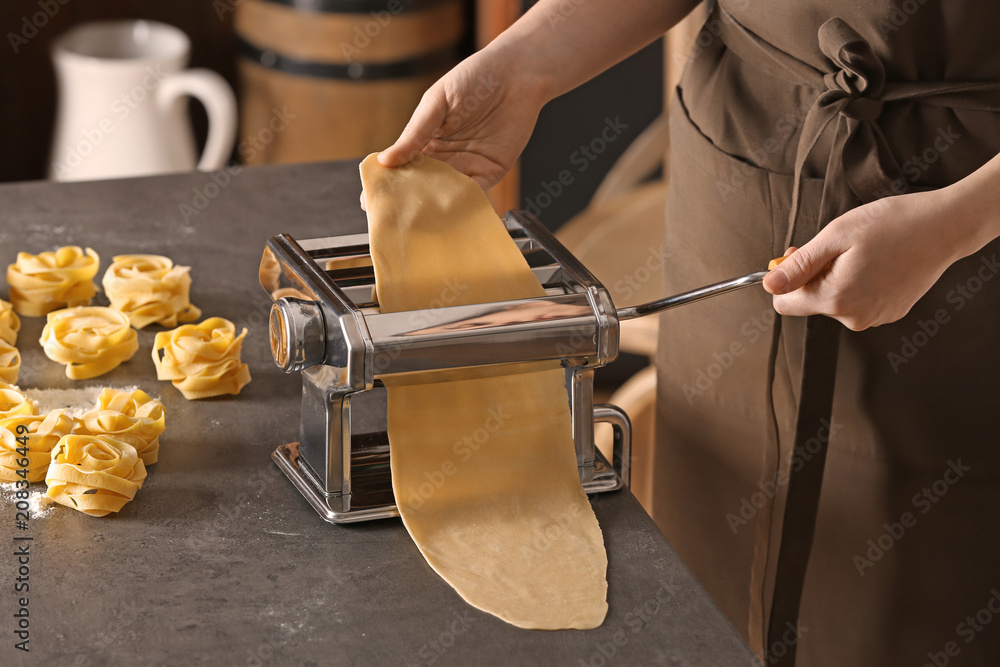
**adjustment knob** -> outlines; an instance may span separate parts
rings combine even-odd
[[[321,308],[316,302],[290,297],[283,297],[274,301],[271,308],[269,320],[269,336],[272,355],[277,366],[287,373],[300,371],[306,368],[323,363],[326,353],[326,325]]]

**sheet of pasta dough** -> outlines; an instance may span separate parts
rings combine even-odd
[[[386,380],[393,491],[405,526],[430,565],[470,604],[519,627],[533,629],[587,629],[599,626],[607,613],[607,557],[600,528],[579,480],[563,369],[542,365],[537,372],[411,385]],[[372,154],[361,165],[379,302],[382,312],[416,311],[444,303],[454,305],[543,296],[544,292],[477,183],[443,163],[429,158],[397,169],[383,168]]]

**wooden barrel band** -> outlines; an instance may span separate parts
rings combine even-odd
[[[302,11],[334,13],[360,13],[367,14],[371,12],[390,11],[394,13],[426,9],[450,0],[264,0],[271,3],[287,6]]]
[[[243,57],[267,69],[307,77],[356,81],[369,81],[412,77],[446,70],[461,59],[461,51],[457,45],[451,45],[441,49],[406,59],[381,63],[325,63],[302,60],[283,55],[272,50],[259,48],[241,36],[237,36],[240,52]]]

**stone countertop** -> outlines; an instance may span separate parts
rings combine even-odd
[[[398,519],[335,527],[322,521],[270,460],[275,446],[297,439],[301,379],[277,370],[270,357],[266,327],[269,299],[258,284],[258,263],[267,238],[283,231],[299,238],[366,231],[364,215],[358,206],[359,182],[356,163],[324,163],[74,184],[26,183],[0,186],[0,267],[12,263],[18,250],[37,252],[68,244],[94,248],[102,258],[100,277],[114,255],[132,253],[164,254],[193,270],[192,300],[208,316],[222,316],[250,329],[243,355],[254,377],[240,396],[188,402],[168,383],[157,382],[150,352],[157,325],[139,332],[140,349],[132,360],[99,379],[77,382],[66,379],[62,366],[46,359],[37,343],[44,320],[24,317],[18,345],[23,357],[21,387],[58,388],[135,385],[162,398],[168,418],[158,461],[137,496],[119,514],[97,519],[58,505],[31,519],[27,530],[17,530],[10,498],[4,494],[0,540],[0,664],[81,667],[104,665],[615,665],[727,666],[759,663],[628,490],[591,497],[604,533],[609,557],[609,613],[603,626],[593,631],[524,631],[470,607],[427,566]],[[30,544],[29,593],[14,593],[15,545]],[[18,598],[28,596],[30,654],[14,649]]]

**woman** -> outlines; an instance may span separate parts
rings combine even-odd
[[[759,290],[703,302],[663,315],[659,359],[655,515],[664,532],[758,654],[772,665],[1000,664],[1000,587],[1000,354],[1000,262],[1000,52],[995,47],[1000,5],[984,2],[724,0],[712,9],[672,104],[667,249],[675,259],[666,272],[670,293],[764,266],[772,255],[790,254]],[[426,94],[400,138],[378,158],[395,167],[422,152],[450,163],[487,188],[499,181],[523,150],[541,106],[657,38],[698,4],[691,0],[542,0],[504,34],[443,77]]]

